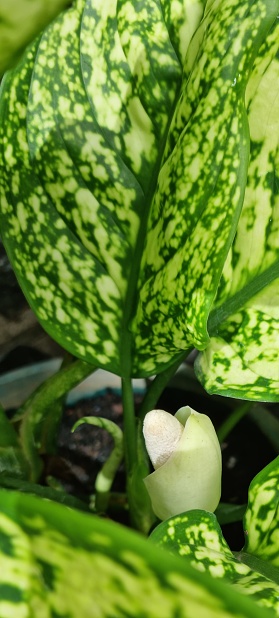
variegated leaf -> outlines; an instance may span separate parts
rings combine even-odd
[[[185,348],[186,344],[202,349],[208,344],[207,321],[227,254],[235,232],[243,201],[249,153],[249,131],[244,101],[244,96],[248,77],[260,45],[278,13],[279,3],[240,3],[236,1],[227,3],[219,2],[210,3],[208,12],[190,45],[186,59],[186,72],[181,94],[171,125],[162,166],[150,213],[140,275],[139,305],[134,326],[140,333],[135,337],[137,354],[143,354],[149,346],[151,354]],[[191,71],[188,77],[188,66]]]
[[[248,505],[244,520],[244,526],[246,533],[246,540],[243,552],[267,561],[268,564],[273,565],[277,568],[279,575],[279,468],[279,457],[277,457],[254,478],[249,488]]]
[[[72,9],[56,20],[15,72],[7,77],[2,94],[2,164],[3,168],[1,229],[8,253],[28,299],[46,330],[76,356],[123,375],[148,375],[160,371],[191,345],[203,349],[208,341],[206,324],[226,256],[236,228],[245,189],[249,144],[244,95],[248,77],[259,48],[278,13],[278,0],[239,3],[235,0],[208,2],[205,18],[188,49],[182,74],[182,65],[188,44],[202,14],[203,2],[172,2],[159,5],[151,0],[136,4],[129,1],[78,0]]]
[[[0,76],[5,71],[23,50],[26,46],[39,32],[44,27],[66,6],[69,5],[69,0],[8,0],[0,0]]]
[[[187,618],[201,615],[205,618],[262,618],[271,618],[272,614],[233,590],[226,584],[195,570],[190,564],[154,545],[139,535],[116,524],[46,501],[16,493],[1,490],[0,529],[0,618],[65,618],[107,618],[111,617],[118,618],[146,616],[150,618],[168,618],[176,616]]]
[[[181,84],[182,62],[189,41],[202,15],[203,1],[173,2],[160,5],[152,1],[141,4],[78,0],[72,9],[57,19],[39,41],[36,51],[29,51],[18,70],[8,76],[3,87],[1,112],[3,121],[2,150],[3,183],[1,231],[8,253],[27,298],[46,330],[73,354],[123,375],[131,374],[131,344],[128,326],[133,308],[144,230],[165,141],[166,131]],[[143,370],[137,364],[134,374]]]
[[[224,538],[220,527],[214,514],[203,511],[195,510],[179,515],[160,524],[151,534],[151,539],[157,544],[167,549],[172,553],[180,555],[188,559],[195,568],[202,572],[210,573],[213,578],[227,580],[237,589],[241,590],[245,594],[252,597],[261,607],[266,607],[274,610],[277,616],[279,615],[279,569],[275,574],[275,579],[262,573],[257,567],[268,566],[260,560],[253,568],[241,562],[241,554],[236,558],[228,546]]]
[[[279,374],[278,353],[279,331],[278,323],[279,315],[279,245],[278,241],[279,221],[279,61],[279,19],[267,37],[256,60],[253,72],[247,86],[246,97],[251,143],[247,185],[243,207],[235,239],[225,265],[217,299],[217,306],[209,320],[209,328],[213,336],[207,349],[199,358],[196,366],[198,377],[209,392],[250,399],[273,401],[279,399]]]

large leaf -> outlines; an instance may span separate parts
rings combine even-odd
[[[247,80],[262,42],[278,14],[279,0],[239,1],[235,0],[208,2],[206,15],[188,50],[182,71],[187,45],[201,18],[204,2],[171,2],[160,5],[150,0],[139,3],[96,0],[79,0],[73,9],[58,18],[45,33],[34,50],[30,50],[17,70],[6,77],[2,93],[2,202],[1,231],[8,253],[27,298],[47,331],[76,356],[123,375],[147,375],[160,371],[191,345],[203,349],[208,341],[206,325],[226,257],[234,235],[243,200],[248,162],[249,140],[244,98]]]
[[[248,399],[279,400],[279,367],[278,363],[279,323],[279,247],[278,240],[279,218],[279,31],[278,19],[262,46],[249,81],[246,96],[251,144],[247,184],[243,208],[234,242],[225,265],[217,299],[217,307],[210,318],[209,327],[213,336],[207,349],[199,359],[196,367],[198,375],[207,391]]]
[[[59,11],[69,4],[69,0],[0,0],[0,75],[2,75],[9,65],[14,61],[27,45],[38,33],[43,28],[59,13]]]
[[[271,608],[279,615],[279,570],[270,568],[263,560],[252,561],[251,567],[241,561],[242,553],[235,557],[228,546],[224,538],[220,527],[214,514],[205,511],[195,510],[179,515],[162,523],[153,531],[151,538],[156,544],[163,547],[172,553],[188,558],[193,566],[200,571],[210,573],[212,577],[226,580],[247,595],[252,597],[260,606]]]
[[[66,507],[21,494],[1,490],[0,533],[0,610],[1,618],[19,617],[54,618],[60,617],[75,618],[117,618],[147,616],[151,618],[168,618],[172,617],[189,618],[201,615],[206,618],[269,618],[274,615],[237,592],[227,585],[193,569],[189,563],[151,544],[148,540],[116,524],[74,511]]]
[[[195,2],[185,8],[183,2],[169,5],[164,12],[156,3],[138,6],[138,14],[131,3],[123,4],[118,16],[116,3],[80,1],[74,8],[54,22],[42,38],[37,49],[29,52],[17,70],[7,76],[2,95],[3,148],[2,161],[5,186],[2,207],[1,233],[20,282],[32,307],[47,330],[74,354],[119,373],[128,373],[124,363],[130,363],[127,323],[130,317],[138,260],[135,255],[135,245],[141,241],[140,223],[144,224],[150,203],[147,193],[164,146],[166,129],[181,82],[181,57],[184,38],[190,39],[202,13],[202,2]],[[123,368],[120,363],[122,348],[125,352]],[[40,181],[34,174],[35,169],[40,176]]]

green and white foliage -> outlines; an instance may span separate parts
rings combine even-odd
[[[277,457],[254,478],[249,489],[249,496],[248,507],[244,519],[244,528],[246,532],[246,542],[242,552],[252,555],[268,562],[268,564],[277,568],[278,572],[278,584],[279,582],[279,512],[278,508],[279,502],[279,486],[278,482],[279,474],[279,457]]]
[[[139,313],[141,331],[148,341],[153,331],[153,348],[182,349],[185,343],[202,350],[208,344],[207,321],[227,254],[234,235],[243,200],[249,151],[249,131],[244,101],[247,80],[260,44],[278,12],[279,5],[265,3],[213,2],[191,43],[186,60],[186,71],[181,93],[170,128],[163,165],[161,169],[150,215],[146,245],[143,257]]]
[[[180,88],[185,41],[190,39],[202,15],[203,4],[196,1],[190,3],[176,2],[160,6],[156,2],[138,4],[79,0],[70,11],[58,18],[45,33],[34,49],[29,50],[17,71],[7,75],[2,94],[2,172],[3,185],[1,231],[9,255],[28,299],[45,328],[60,342],[77,356],[124,375],[131,374],[131,346],[128,328],[134,306],[136,285],[145,227],[166,138],[166,132]],[[142,368],[135,364],[134,373],[143,373]],[[153,362],[146,372],[155,370]]]
[[[0,75],[3,75],[4,71],[13,63],[26,46],[39,32],[43,28],[65,7],[69,4],[69,0],[8,0],[0,0]]]
[[[201,615],[205,618],[271,618],[272,614],[235,591],[230,586],[196,570],[178,556],[171,556],[168,551],[156,547],[146,539],[111,522],[75,511],[66,507],[26,495],[0,490],[0,531],[1,543],[0,564],[0,618],[82,618],[137,618],[141,616],[168,618],[172,617],[189,618]]]
[[[217,298],[217,307],[211,317],[209,324],[213,336],[208,347],[198,360],[196,368],[198,376],[208,391],[246,399],[278,400],[279,386],[278,354],[279,318],[278,306],[279,246],[278,242],[279,222],[279,66],[279,33],[278,18],[260,49],[246,91],[246,99],[250,136],[250,157],[244,203],[235,239],[226,261]]]
[[[243,550],[237,553],[231,551],[225,540],[215,515],[206,511],[196,510],[190,511],[172,518],[160,524],[151,534],[151,538],[157,545],[162,546],[171,552],[188,558],[193,566],[200,571],[210,573],[211,577],[225,579],[244,594],[252,597],[261,607],[272,608],[279,616],[279,565],[278,500],[279,492],[278,488],[279,458],[277,458],[256,476],[250,485],[248,506],[244,519],[244,528],[246,541]]]
[[[275,326],[261,328],[256,320],[261,317],[259,306],[247,313],[252,291],[271,296],[265,273],[273,273],[276,250],[276,178],[269,168],[276,154],[276,130],[266,132],[258,118],[277,118],[276,85],[279,0],[209,0],[169,0],[165,2],[120,0],[77,0],[72,8],[57,18],[27,53],[17,69],[5,77],[1,98],[1,233],[10,258],[28,300],[45,329],[73,355],[126,377],[151,375],[163,371],[191,347],[206,351],[199,362],[198,372],[207,389],[228,391],[229,370],[235,375],[232,355],[237,354],[236,343],[228,356],[225,337],[240,338],[238,348],[246,345],[234,325],[247,324],[250,356],[260,358],[264,345],[268,352],[257,370],[264,385],[255,392],[256,397],[264,398],[274,354]],[[261,199],[264,194],[266,217],[272,207],[274,224],[269,226],[268,256],[259,253],[259,265],[244,266],[250,241],[242,243],[245,229],[263,229],[256,216],[251,219],[250,212],[258,206],[262,217]],[[240,385],[247,382],[245,358],[235,380]],[[244,201],[237,237],[230,251]],[[261,334],[255,343],[255,321]],[[209,322],[209,338],[207,321],[215,302],[215,308]],[[217,345],[220,354],[213,356],[212,349]]]

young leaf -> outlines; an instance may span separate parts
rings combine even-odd
[[[244,203],[235,239],[225,265],[217,298],[217,305],[209,319],[209,326],[212,336],[209,346],[196,363],[197,374],[207,391],[245,399],[275,401],[279,399],[278,344],[279,331],[278,327],[279,259],[278,233],[279,217],[278,203],[279,189],[278,161],[279,151],[279,25],[277,19],[261,48],[257,58],[247,87],[246,98],[250,136],[250,158]]]
[[[66,616],[70,618],[91,618],[128,617],[169,618],[174,615],[183,618],[201,615],[205,618],[262,618],[270,618],[272,614],[222,582],[197,571],[187,562],[155,546],[143,537],[109,521],[87,515],[60,505],[26,495],[1,490],[0,529],[1,544],[0,599],[0,610],[1,618],[13,616],[35,616],[39,618]]]

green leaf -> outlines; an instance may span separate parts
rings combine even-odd
[[[151,0],[105,3],[101,0],[78,0],[74,7],[54,21],[14,73],[8,75],[3,85],[1,103],[2,129],[2,178],[1,231],[7,251],[28,300],[45,329],[75,356],[124,376],[153,374],[166,368],[191,346],[204,348],[208,341],[206,325],[226,257],[234,235],[243,200],[249,153],[248,128],[243,94],[258,50],[278,13],[278,0],[239,3],[235,0],[217,1],[207,5],[206,16],[189,46],[189,42],[202,16],[204,2],[170,2],[159,5]]]
[[[189,39],[202,12],[202,2],[194,2],[195,11],[189,18],[183,2],[171,4],[165,12],[155,3],[147,13],[145,5],[137,5],[138,13],[131,3],[123,4],[117,16],[116,8],[101,2],[81,1],[72,9],[57,19],[43,36],[36,51],[30,51],[17,71],[7,77],[2,96],[2,116],[5,128],[3,159],[4,195],[2,199],[2,232],[8,253],[27,298],[46,330],[75,355],[121,374],[131,373],[127,325],[129,321],[138,267],[137,244],[141,244],[144,225],[150,204],[149,187],[164,145],[166,129],[181,80],[179,33]],[[170,31],[177,25],[173,42],[169,37],[167,26],[173,13],[177,14]],[[21,114],[14,114],[16,100]]]
[[[50,487],[28,482],[21,478],[17,478],[7,475],[9,474],[1,475],[1,481],[0,483],[2,488],[6,488],[10,490],[17,490],[23,493],[54,501],[62,504],[66,506],[80,510],[89,512],[90,508],[88,504],[77,498],[67,493],[61,489],[61,486],[57,489]],[[49,476],[47,480],[49,483]]]
[[[1,490],[0,535],[1,566],[0,577],[0,610],[1,618],[32,616],[47,618],[62,616],[82,618],[118,618],[146,616],[150,618],[177,616],[184,618],[201,615],[205,618],[256,618],[271,618],[273,614],[260,607],[224,583],[195,570],[186,562],[153,545],[141,536],[111,522],[83,514],[60,505],[25,495]]]
[[[171,552],[187,558],[195,568],[202,572],[210,573],[212,577],[229,581],[235,588],[252,597],[261,607],[273,608],[279,616],[279,605],[278,600],[279,590],[278,569],[269,569],[269,564],[262,560],[258,560],[257,564],[254,563],[252,568],[242,562],[242,552],[235,557],[228,546],[224,538],[220,527],[214,514],[205,511],[195,510],[179,515],[160,524],[151,534],[151,538],[157,545],[162,546]]]
[[[235,504],[220,502],[216,510],[215,509],[215,514],[217,518],[219,524],[222,525],[242,520],[246,510],[247,506],[246,504],[237,505]]]
[[[278,482],[279,476],[279,457],[277,457],[254,478],[249,488],[248,505],[244,520],[244,528],[246,532],[246,542],[243,551],[248,554],[264,559],[278,568],[279,574],[279,536],[278,532],[279,528],[279,486]]]
[[[279,401],[278,347],[279,335],[278,319],[279,253],[278,236],[279,214],[278,206],[279,192],[278,158],[279,154],[279,85],[279,25],[277,20],[259,51],[246,92],[246,99],[250,136],[250,158],[244,203],[235,239],[225,265],[216,302],[217,306],[210,317],[208,327],[212,336],[209,346],[196,363],[197,375],[208,392],[254,400]]]
[[[0,0],[0,75],[3,75],[4,71],[15,61],[22,52],[26,46],[39,32],[43,28],[66,6],[69,5],[69,0],[8,0]]]

